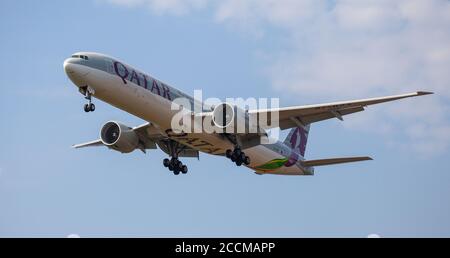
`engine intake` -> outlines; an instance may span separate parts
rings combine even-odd
[[[105,124],[102,128],[100,133],[100,137],[103,144],[108,147],[117,151],[124,153],[128,153],[134,151],[138,146],[139,142],[139,138],[137,134],[129,127],[118,122],[114,121],[110,121]]]

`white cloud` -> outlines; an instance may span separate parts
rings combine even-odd
[[[309,104],[311,99],[327,101],[348,98],[368,97],[419,90],[427,90],[436,91],[434,95],[376,108],[378,112],[369,112],[349,118],[344,125],[351,130],[376,130],[395,146],[407,149],[412,149],[423,155],[431,155],[448,150],[450,143],[450,119],[449,115],[450,81],[450,1],[444,0],[340,0],[336,1],[318,0],[246,0],[201,1],[113,0],[107,1],[125,5],[148,5],[154,11],[159,13],[186,14],[210,6],[216,22],[261,38],[270,37],[274,27],[284,31],[287,36],[286,44],[282,49],[269,54],[266,71],[275,90],[298,98]]]
[[[70,234],[66,237],[69,238],[79,238],[81,237],[77,234]]]
[[[223,23],[250,33],[259,37],[264,35],[263,27],[266,25],[273,25],[285,28],[294,28],[304,22],[311,22],[320,12],[318,11],[326,7],[326,1],[320,0],[304,0],[300,1],[296,0],[249,0],[245,1],[239,0],[228,0],[217,3],[215,14],[216,21]]]
[[[366,237],[369,238],[381,238],[381,236],[377,234],[370,234]]]
[[[384,1],[340,1],[334,10],[334,14],[338,23],[342,28],[352,30],[356,29],[367,30],[374,30],[389,29],[393,21],[398,22],[402,18],[397,7],[390,1]]]

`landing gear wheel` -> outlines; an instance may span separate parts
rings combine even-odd
[[[178,162],[175,167],[175,170],[179,172],[182,171],[183,166],[182,162],[178,161]]]
[[[251,160],[249,160],[251,159],[247,156],[246,155],[243,161],[245,165],[250,165]]]
[[[185,174],[189,171],[188,170],[187,166],[182,163],[182,162],[177,159],[179,158],[173,158],[173,157],[170,159],[167,158],[163,160],[163,165],[166,167],[176,175],[179,175],[181,171],[181,173]]]
[[[243,152],[242,151],[239,157],[239,160],[244,161],[246,157],[245,153]]]
[[[165,158],[163,161],[163,165],[166,167],[176,175],[178,175],[181,173],[185,174],[188,172],[188,168],[178,159],[178,155],[184,148],[182,144],[181,146],[178,142],[171,140],[167,140],[169,141],[163,141],[164,144],[167,149],[167,153],[169,154],[169,158]]]
[[[94,90],[92,89],[88,86],[83,86],[85,87],[80,88],[80,92],[84,95],[85,95],[85,99],[88,100],[88,103],[84,105],[84,111],[87,112],[91,112],[95,111],[95,106],[92,102],[91,104],[92,98],[92,94],[94,94]]]
[[[92,103],[89,104],[90,108],[89,106],[89,111],[93,112],[94,110],[95,112],[95,105]]]
[[[92,103],[88,103],[90,104],[85,104],[84,107],[84,111],[87,112],[91,112],[95,111],[95,105]]]
[[[228,158],[238,166],[244,165],[242,164],[249,165],[250,163],[250,158],[243,152],[239,146],[236,146],[233,151],[232,151],[228,149],[226,150],[225,155]]]
[[[227,158],[231,158],[233,154],[233,151],[229,149],[227,150],[226,150],[225,154]]]
[[[169,167],[170,163],[170,160],[166,158],[166,159],[163,160],[163,163],[164,167]]]

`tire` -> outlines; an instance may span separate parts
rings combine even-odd
[[[232,150],[228,149],[229,150],[226,150],[225,154],[227,158],[231,158],[233,154]]]
[[[246,165],[250,165],[251,160],[250,159],[248,156],[245,156],[244,163]]]
[[[169,163],[168,168],[170,171],[174,171],[174,167],[173,164],[170,164]]]
[[[233,162],[236,162],[237,159],[235,154],[234,153],[231,157],[231,161]]]
[[[90,112],[90,108],[88,104],[85,104],[84,107],[84,111],[86,112]]]
[[[177,170],[181,171],[183,167],[184,166],[182,162],[178,161],[178,163],[176,165]]]
[[[176,169],[173,171],[174,175],[179,175],[180,174],[180,170]]]
[[[165,167],[169,167],[170,161],[169,159],[165,158],[163,161],[164,168]]]
[[[188,172],[188,169],[186,165],[183,165],[181,171],[184,175],[185,174]]]
[[[95,105],[92,103],[91,103],[89,108],[91,112],[95,111]]]
[[[246,157],[245,153],[243,152],[242,151],[239,157],[239,161],[240,160],[244,162]]]
[[[239,166],[240,166],[244,163],[240,160],[238,160],[237,162],[236,160],[236,165]]]

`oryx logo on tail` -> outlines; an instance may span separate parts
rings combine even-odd
[[[303,127],[299,127],[291,129],[290,133],[289,133],[284,142],[287,146],[291,147],[292,151],[289,157],[287,162],[284,165],[287,167],[294,166],[292,165],[296,164],[300,157],[304,157],[305,153],[308,135],[310,126],[309,125],[304,128]]]
[[[293,128],[287,137],[285,141],[285,145],[286,144],[292,148],[294,152],[296,152],[302,156],[303,157],[304,157],[305,153],[308,136],[310,127],[309,125],[304,128],[302,127]]]

